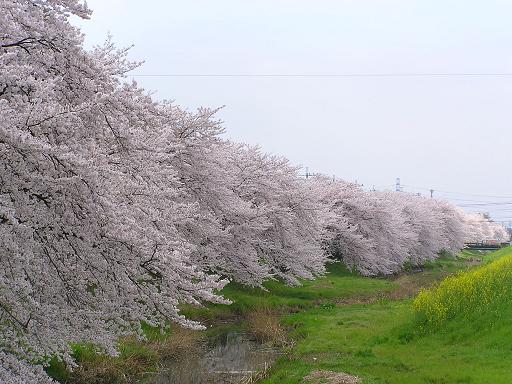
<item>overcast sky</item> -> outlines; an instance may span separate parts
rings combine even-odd
[[[85,33],[87,47],[102,42],[110,31],[119,46],[134,45],[129,57],[146,62],[133,73],[145,76],[134,77],[142,87],[155,91],[157,98],[170,99],[191,110],[200,106],[217,107],[225,105],[218,115],[225,123],[227,138],[261,146],[265,151],[286,156],[294,163],[308,166],[310,171],[324,173],[379,189],[394,188],[395,178],[400,177],[405,190],[426,193],[433,187],[435,196],[449,198],[463,205],[484,204],[492,200],[511,204],[471,206],[467,209],[491,212],[497,220],[512,220],[512,182],[510,177],[512,97],[512,75],[467,75],[472,74],[512,74],[512,1],[445,1],[290,0],[226,1],[88,0],[94,12],[91,20],[77,22]],[[423,74],[418,76],[379,76],[383,74]],[[433,73],[465,75],[429,76]]]

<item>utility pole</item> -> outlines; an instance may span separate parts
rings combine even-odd
[[[434,190],[432,189],[430,189],[430,197],[433,198]]]
[[[309,171],[309,167],[305,167],[305,172],[304,174],[300,174],[297,176],[305,177],[307,179],[312,175]]]
[[[396,178],[396,183],[395,187],[397,188],[395,188],[396,192],[400,192],[401,191],[400,178]]]

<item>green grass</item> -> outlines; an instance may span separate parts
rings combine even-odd
[[[286,356],[281,358],[273,368],[269,377],[262,383],[303,383],[302,378],[312,371],[319,370],[341,371],[362,377],[364,383],[416,383],[420,384],[477,383],[512,383],[512,377],[509,358],[512,349],[512,328],[503,315],[490,327],[482,326],[477,318],[470,322],[453,320],[442,328],[427,334],[419,332],[410,299],[396,301],[384,299],[374,303],[338,306],[327,311],[317,308],[286,316],[284,321],[293,329],[292,334],[298,341],[295,349]],[[472,268],[458,264],[466,260],[481,257],[477,254],[466,252],[455,260],[441,260],[432,264],[431,272],[424,272],[416,275],[437,274],[442,277],[444,272]],[[512,254],[512,250],[508,248],[489,255],[481,256],[484,264]]]
[[[390,278],[370,278],[361,276],[350,271],[342,263],[334,263],[327,266],[327,274],[323,277],[310,281],[303,281],[301,286],[287,286],[277,281],[271,281],[264,284],[265,290],[249,287],[234,283],[228,284],[222,291],[222,295],[234,302],[230,305],[208,305],[202,308],[183,306],[182,313],[190,318],[202,321],[212,320],[214,322],[220,318],[243,315],[252,310],[263,308],[286,311],[295,310],[304,310],[315,307],[327,302],[340,301],[360,298],[362,299],[391,292],[398,287],[394,277]],[[467,264],[468,258],[475,258],[479,260],[490,257],[471,252],[464,252],[460,257],[456,257],[448,255],[423,265],[424,272],[415,274],[415,280],[421,281],[421,285],[424,286],[445,276],[450,273],[469,268]]]
[[[456,272],[473,269],[512,254],[509,248],[490,254],[465,251],[456,257],[447,255],[424,266],[421,272],[412,270],[390,278],[366,278],[352,273],[338,263],[330,265],[326,276],[313,281],[307,281],[298,287],[288,287],[277,281],[265,283],[266,291],[230,283],[221,293],[234,301],[232,305],[209,305],[203,308],[183,306],[183,313],[208,325],[206,336],[234,328],[247,327],[245,320],[255,313],[276,313],[288,331],[291,347],[286,347],[286,353],[278,360],[262,383],[271,384],[303,383],[303,377],[316,370],[342,371],[362,377],[365,383],[408,383],[437,384],[460,383],[512,383],[512,371],[506,362],[512,350],[512,331],[502,323],[489,327],[479,327],[478,322],[448,324],[440,330],[426,334],[419,332],[412,306],[413,299],[422,287],[431,287],[444,278]],[[122,367],[130,359],[148,357],[150,364],[158,360],[149,344],[128,345],[129,353],[121,354],[121,358],[111,363]],[[80,357],[83,363],[90,365],[95,357],[82,353]],[[162,337],[147,329],[154,340]],[[55,377],[63,371],[56,370]]]
[[[79,367],[71,371],[67,370],[64,363],[53,358],[51,364],[46,370],[49,375],[60,383],[73,384],[109,384],[150,383],[152,378],[159,371],[161,360],[195,354],[203,341],[199,333],[176,326],[171,326],[169,330],[163,334],[157,329],[143,324],[143,329],[147,339],[143,341],[138,340],[134,337],[126,337],[119,340],[118,350],[119,354],[116,358],[101,353],[91,344],[75,344],[71,346],[74,358]]]
[[[324,277],[311,281],[304,281],[301,286],[287,286],[277,281],[271,281],[264,284],[266,290],[258,288],[253,288],[234,283],[228,284],[222,291],[223,296],[233,301],[232,305],[209,305],[203,308],[196,308],[188,306],[183,307],[182,312],[190,318],[202,321],[215,320],[224,317],[242,316],[252,310],[264,308],[278,311],[303,310],[314,307],[329,301],[368,296],[380,292],[393,291],[394,285],[392,281],[385,279],[371,279],[355,275],[349,271],[341,263],[334,263],[328,266],[328,273]]]
[[[512,374],[508,357],[512,349],[509,344],[512,339],[511,329],[503,328],[475,336],[471,327],[453,328],[448,332],[421,336],[416,333],[410,323],[411,315],[409,302],[388,302],[369,305],[357,305],[344,308],[337,308],[329,312],[318,310],[314,310],[304,314],[296,314],[289,316],[286,320],[294,329],[295,334],[300,340],[295,350],[287,356],[280,359],[273,369],[270,378],[263,383],[301,383],[303,377],[313,370],[327,370],[347,372],[364,378],[365,383],[512,383]]]
[[[329,273],[324,277],[311,281],[306,281],[299,287],[290,287],[276,281],[265,283],[266,290],[247,287],[234,283],[229,284],[222,292],[224,296],[234,301],[232,305],[213,304],[202,307],[183,306],[182,311],[187,317],[201,321],[209,327],[203,332],[204,336],[210,336],[230,330],[245,327],[244,319],[252,312],[262,309],[279,313],[286,313],[305,310],[320,305],[330,306],[334,300],[372,295],[378,292],[388,292],[394,289],[393,282],[383,279],[370,279],[354,275],[338,262],[329,266]],[[80,369],[73,373],[67,372],[63,363],[53,360],[47,371],[51,376],[62,383],[76,384],[89,383],[127,383],[147,375],[141,376],[140,372],[153,372],[158,368],[159,355],[153,346],[173,338],[172,334],[161,335],[158,330],[147,327],[143,328],[150,342],[141,342],[131,339],[121,340],[119,345],[120,356],[116,358],[96,354],[90,346],[79,345],[73,346],[74,356],[81,367],[87,371],[87,379],[82,379]],[[99,373],[94,375],[95,368]]]
[[[149,376],[152,372],[156,373],[158,369],[159,358],[158,353],[154,347],[150,344],[142,343],[134,339],[126,339],[120,342],[119,349],[119,356],[114,358],[103,354],[99,354],[92,344],[78,344],[72,346],[74,359],[80,366],[72,372],[66,369],[65,363],[53,359],[50,366],[47,371],[50,376],[62,383],[104,383],[119,384],[127,382],[126,378],[133,378],[142,379]]]

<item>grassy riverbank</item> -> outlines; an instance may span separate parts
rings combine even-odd
[[[441,327],[424,332],[419,327],[420,322],[413,310],[412,299],[394,300],[389,296],[375,302],[338,305],[328,310],[316,308],[304,312],[285,316],[284,321],[293,329],[292,333],[298,341],[293,351],[278,361],[265,383],[302,383],[304,377],[312,371],[343,371],[362,378],[362,383],[416,383],[420,384],[479,383],[512,383],[512,371],[509,363],[512,341],[512,330],[509,317],[494,314],[496,321],[488,323],[489,313],[484,320],[479,318],[455,317]],[[427,285],[450,272],[473,268],[477,258],[484,263],[503,257],[512,257],[512,250],[508,248],[484,257],[464,254],[457,261],[441,260],[432,265],[432,269],[418,274],[400,277],[394,280],[395,285],[404,280],[416,288]],[[509,315],[508,305],[502,310]]]
[[[422,333],[418,331],[417,317],[413,311],[412,301],[422,287],[428,287],[457,271],[472,269],[499,257],[512,255],[510,248],[497,253],[484,256],[466,252],[456,257],[444,257],[425,266],[422,271],[411,271],[385,279],[367,278],[352,274],[339,264],[332,264],[326,276],[298,287],[288,287],[278,282],[268,282],[266,291],[231,284],[224,289],[223,294],[235,302],[231,305],[212,305],[207,308],[183,308],[185,314],[204,323],[209,329],[203,332],[184,331],[174,328],[169,335],[160,335],[148,329],[149,341],[142,343],[129,339],[121,342],[121,356],[117,358],[102,357],[81,346],[77,348],[77,356],[81,367],[73,374],[65,373],[61,364],[53,364],[51,373],[63,383],[128,383],[151,377],[151,372],[157,370],[161,359],[184,356],[197,350],[208,335],[226,328],[244,328],[261,341],[279,345],[286,352],[269,372],[263,383],[304,383],[303,378],[314,371],[347,372],[362,378],[364,383],[512,383],[512,374],[506,364],[512,336],[505,327],[487,327],[475,332],[474,324],[450,324],[436,332]]]

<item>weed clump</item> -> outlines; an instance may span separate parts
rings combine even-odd
[[[260,309],[252,311],[247,314],[247,322],[250,333],[261,343],[269,343],[275,346],[284,346],[288,343],[287,336],[287,331],[281,323],[279,314],[268,309]]]
[[[71,384],[126,384],[148,380],[159,371],[161,361],[169,359],[185,359],[200,352],[202,343],[202,333],[177,326],[172,326],[169,332],[160,335],[159,329],[144,326],[146,340],[139,340],[135,337],[124,337],[119,342],[119,356],[114,357],[105,354],[92,344],[78,344],[73,346],[73,355],[78,365],[73,371],[69,371],[64,363],[53,359],[47,373],[62,383]]]

